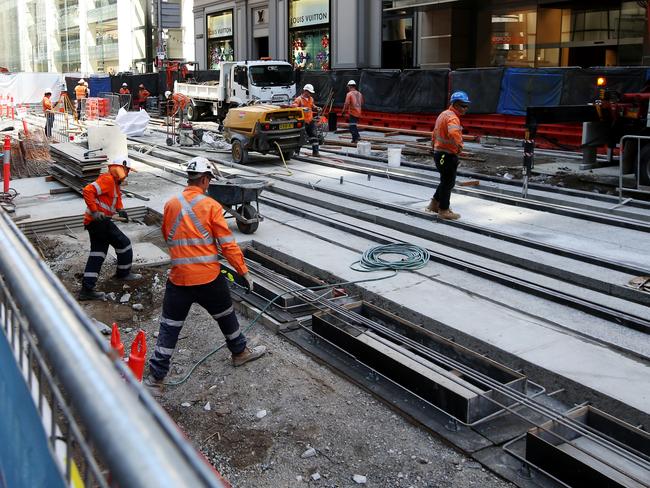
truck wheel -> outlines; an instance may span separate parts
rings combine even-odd
[[[187,116],[190,121],[195,121],[199,120],[200,114],[200,112],[199,107],[195,106],[194,104],[190,104],[187,109]]]
[[[641,185],[650,185],[650,144],[646,144],[641,150],[640,161],[640,171],[639,180]]]
[[[236,139],[231,142],[231,151],[232,157],[234,162],[238,164],[245,164],[249,162],[248,152],[240,140]]]
[[[257,212],[254,206],[250,204],[244,204],[238,208],[238,212],[243,215],[244,218],[249,219],[253,219],[257,218]],[[241,222],[237,219],[237,226],[240,231],[245,234],[251,234],[255,232],[259,226],[259,221],[254,222],[249,224]]]

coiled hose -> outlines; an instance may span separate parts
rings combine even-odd
[[[415,270],[420,269],[428,263],[430,256],[428,250],[411,244],[401,243],[396,244],[390,244],[373,247],[365,251],[362,255],[361,259],[353,263],[350,268],[356,271],[367,272],[386,270],[400,271],[401,270]],[[401,260],[385,259],[382,255],[394,255],[402,256]]]

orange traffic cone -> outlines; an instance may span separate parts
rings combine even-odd
[[[128,361],[128,365],[131,370],[138,381],[142,381],[145,363],[146,351],[146,340],[144,331],[140,330],[131,346],[131,352]]]
[[[112,325],[111,344],[112,349],[117,352],[119,358],[124,358],[124,346],[121,340],[119,330],[117,324],[113,323]]]

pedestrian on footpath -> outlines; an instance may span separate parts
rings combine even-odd
[[[53,103],[51,99],[52,91],[47,87],[44,91],[44,96],[42,100],[42,105],[43,109],[46,119],[45,129],[45,133],[48,138],[51,138],[52,134],[52,129],[54,121]]]
[[[358,121],[362,115],[362,108],[364,101],[363,95],[358,91],[356,83],[354,80],[350,80],[347,85],[348,94],[347,92],[341,115],[349,114],[349,122],[348,124],[350,132],[352,136],[352,143],[357,143],[360,139],[360,135],[357,126]]]
[[[159,332],[154,352],[149,361],[149,371],[143,382],[155,396],[161,393],[164,378],[168,373],[172,356],[181,330],[192,305],[197,302],[216,320],[226,340],[226,344],[232,355],[232,366],[240,366],[265,354],[266,346],[248,347],[247,340],[242,331],[233,307],[227,280],[221,270],[219,260],[219,250],[240,276],[244,278],[249,292],[253,290],[253,280],[244,261],[243,254],[226,222],[221,205],[213,199],[205,195],[213,175],[209,161],[203,157],[195,157],[189,161],[187,167],[188,185],[180,195],[167,201],[164,208],[162,234],[168,245],[171,258],[171,270],[167,282],[163,301]]]
[[[79,300],[104,300],[105,294],[94,290],[103,263],[106,257],[109,245],[113,247],[117,256],[117,270],[114,278],[125,281],[132,281],[141,279],[142,275],[131,272],[133,252],[129,238],[123,234],[111,219],[116,214],[128,222],[128,214],[123,208],[120,186],[126,179],[132,169],[130,160],[125,156],[114,159],[108,166],[108,172],[100,175],[96,181],[86,186],[83,190],[83,197],[87,206],[84,218],[84,228],[89,232],[91,249],[83,276],[82,286],[79,296]]]
[[[450,209],[450,198],[452,189],[455,185],[457,169],[459,162],[459,156],[463,148],[462,128],[459,117],[464,116],[469,107],[470,101],[466,92],[459,91],[452,94],[449,109],[441,113],[436,120],[432,138],[434,153],[434,161],[440,175],[440,182],[431,201],[425,210],[431,212],[438,213],[439,218],[447,220],[458,220],[461,216]]]
[[[293,101],[292,106],[302,108],[304,113],[305,127],[306,132],[312,146],[312,156],[319,156],[319,147],[317,129],[314,114],[321,109],[315,105],[313,95],[316,93],[312,84],[306,84],[303,88],[303,93]]]

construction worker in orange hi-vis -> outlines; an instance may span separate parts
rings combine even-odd
[[[173,104],[169,109],[168,116],[173,116],[179,113],[179,124],[182,124],[186,108],[188,107],[191,102],[190,98],[180,93],[173,93],[173,95],[171,91],[165,91],[165,98]]]
[[[293,107],[299,107],[303,109],[305,122],[305,131],[312,145],[312,156],[319,156],[319,148],[316,124],[314,117],[315,113],[320,109],[315,103],[313,96],[315,94],[315,90],[312,84],[305,84],[301,95],[295,98],[292,104]]]
[[[349,129],[352,136],[352,142],[354,143],[360,141],[360,135],[357,126],[358,121],[362,115],[362,106],[364,102],[364,96],[358,91],[356,83],[354,80],[350,80],[347,84],[348,91],[345,100],[341,115],[349,114]]]
[[[142,275],[131,272],[133,254],[130,239],[121,232],[112,219],[116,215],[128,222],[128,214],[123,208],[120,186],[126,179],[129,173],[133,171],[130,160],[125,156],[121,156],[114,159],[108,166],[108,172],[101,174],[96,181],[83,188],[83,197],[87,207],[84,217],[84,228],[89,232],[91,249],[83,276],[82,286],[79,296],[79,300],[104,300],[105,294],[94,290],[103,263],[110,244],[113,247],[117,256],[117,270],[114,278],[124,281],[132,281],[141,279]]]
[[[431,212],[437,213],[440,218],[448,220],[458,220],[461,216],[450,209],[450,200],[451,192],[455,184],[457,169],[459,162],[459,156],[463,148],[462,128],[459,117],[465,115],[469,107],[470,101],[467,93],[459,91],[452,94],[449,108],[440,114],[436,120],[432,137],[432,143],[434,151],[434,162],[440,174],[440,182],[433,197],[425,210]]]
[[[78,117],[81,117],[82,103],[82,99],[87,98],[88,94],[88,90],[85,84],[85,81],[82,77],[78,82],[74,90],[75,92],[76,103],[77,113]]]
[[[147,99],[150,95],[150,93],[143,84],[140,84],[139,86],[137,104],[138,102],[138,108],[145,108],[146,110],[146,101]]]
[[[149,361],[149,371],[143,383],[155,395],[161,395],[163,381],[169,370],[172,356],[182,327],[193,303],[198,303],[216,320],[226,340],[226,344],[231,353],[233,366],[239,366],[265,355],[266,346],[248,347],[247,340],[242,331],[233,307],[227,280],[219,262],[219,249],[228,262],[243,279],[249,292],[253,291],[253,280],[244,261],[243,254],[226,222],[221,205],[215,200],[205,195],[213,175],[209,161],[203,157],[195,157],[189,161],[187,167],[188,185],[179,196],[171,198],[164,207],[162,234],[168,245],[171,258],[171,269],[166,285],[162,308],[159,333],[153,355]]]
[[[127,83],[123,83],[120,89],[119,90],[119,94],[124,95],[130,94],[130,91]]]
[[[46,117],[45,132],[46,135],[49,139],[52,135],[52,129],[54,121],[53,104],[51,98],[52,90],[48,88],[44,90],[44,95],[42,101],[42,106]]]

